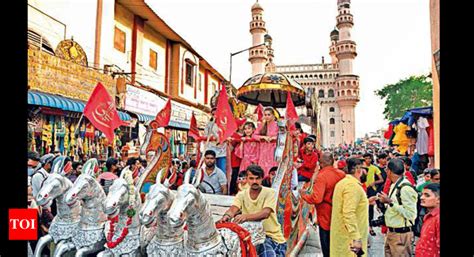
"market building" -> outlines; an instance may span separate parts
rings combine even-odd
[[[29,5],[29,42],[35,40],[36,50],[31,50],[31,64],[29,73],[31,80],[29,84],[30,94],[38,92],[57,98],[69,97],[73,100],[87,101],[96,83],[100,81],[116,100],[116,105],[123,120],[129,121],[127,126],[118,130],[120,146],[132,142],[131,147],[138,146],[142,143],[146,121],[153,119],[169,98],[172,98],[172,114],[170,124],[164,131],[170,138],[174,156],[193,150],[193,145],[187,138],[192,112],[196,117],[199,126],[202,130],[210,117],[210,100],[221,85],[225,85],[229,93],[236,91],[215,68],[214,68],[186,41],[170,27],[143,1],[104,1],[90,2],[64,1],[59,5],[54,1],[40,1],[30,0]],[[34,64],[44,62],[34,59],[47,55],[53,68],[49,70]],[[63,50],[58,52],[59,43],[67,39],[77,45],[72,51],[69,45]],[[74,77],[69,80],[58,80],[59,73],[64,77]],[[76,108],[78,120],[83,108]],[[71,53],[76,53],[80,47],[79,56],[71,57]],[[66,57],[57,55],[59,52],[66,52]],[[95,14],[85,16],[82,11]],[[34,102],[35,107],[43,103]],[[63,65],[75,67],[66,69]]]

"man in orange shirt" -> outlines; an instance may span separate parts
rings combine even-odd
[[[312,194],[306,194],[306,192],[300,191],[301,198],[310,204],[314,204],[316,208],[317,218],[319,225],[320,241],[324,257],[329,257],[329,246],[330,230],[332,206],[332,199],[334,190],[336,183],[343,179],[347,175],[342,171],[333,167],[334,159],[332,154],[328,152],[324,152],[321,157],[320,163],[321,169],[317,174],[314,181]]]

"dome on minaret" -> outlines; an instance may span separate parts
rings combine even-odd
[[[265,34],[264,38],[265,42],[266,40],[271,41],[272,41],[272,37],[268,34]]]
[[[256,9],[258,9],[263,10],[263,9],[259,3],[258,4],[258,0],[252,7],[251,9],[252,11]]]
[[[331,40],[336,41],[339,39],[339,31],[335,28],[330,34],[330,36]]]

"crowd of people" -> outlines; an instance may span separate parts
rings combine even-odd
[[[297,122],[292,133],[298,150],[294,159],[295,175],[300,184],[313,183],[311,192],[300,189],[299,194],[306,203],[315,205],[323,256],[364,256],[369,246],[369,236],[377,236],[374,227],[382,227],[381,231],[385,236],[385,256],[439,256],[439,213],[440,173],[438,169],[428,168],[429,164],[419,162],[407,153],[402,156],[395,149],[371,145],[362,147],[344,146],[318,150],[315,144],[317,136],[305,134]],[[285,256],[286,246],[281,227],[276,217],[276,197],[271,186],[279,165],[274,158],[279,127],[273,108],[265,108],[262,122],[256,124],[250,121],[238,120],[239,130],[223,143],[219,143],[217,127],[211,122],[207,125],[204,138],[209,140],[200,140],[203,154],[200,161],[198,154],[180,155],[172,159],[169,174],[176,174],[170,182],[170,189],[177,189],[183,182],[184,174],[189,171],[193,177],[198,168],[203,169],[203,179],[199,187],[202,192],[214,194],[235,195],[232,207],[225,213],[220,222],[262,221],[267,237],[264,244],[257,246],[258,256]],[[40,157],[35,151],[28,154],[29,196],[29,206],[38,210],[40,216],[39,236],[45,235],[55,213],[54,206],[36,207],[34,200],[43,182],[51,171],[53,163],[60,153],[50,153]],[[118,178],[125,167],[133,171],[134,178],[138,179],[147,166],[147,160],[132,157],[125,160],[111,158],[100,162],[101,171],[97,175],[97,180],[107,192],[114,179]],[[81,169],[88,157],[84,156],[79,163],[68,159],[72,166],[64,172],[73,183],[81,173]],[[230,165],[231,169],[230,182],[226,176]],[[382,216],[374,217],[375,207]],[[204,165],[198,167],[201,160]]]

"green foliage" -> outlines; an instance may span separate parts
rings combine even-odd
[[[413,108],[431,106],[432,104],[432,81],[426,76],[412,76],[406,79],[401,80],[395,84],[390,84],[386,85],[381,89],[375,91],[375,94],[385,101],[385,105],[384,114],[385,118],[391,121],[398,118],[401,118],[406,111]]]

